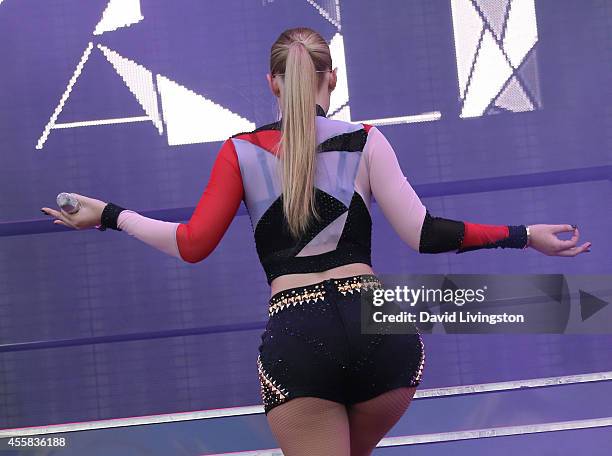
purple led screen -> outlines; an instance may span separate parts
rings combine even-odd
[[[59,191],[73,192],[109,201],[159,219],[183,221],[200,198],[222,139],[277,119],[277,106],[265,80],[271,44],[285,28],[303,25],[317,29],[330,43],[340,79],[329,114],[350,121],[376,120],[396,151],[405,174],[433,215],[488,224],[577,223],[584,239],[593,242],[592,252],[572,259],[547,257],[534,251],[488,250],[463,254],[419,255],[403,244],[374,205],[373,262],[380,273],[525,273],[612,274],[612,61],[612,5],[605,0],[420,1],[192,0],[86,0],[0,0],[0,196],[0,428],[16,427],[260,404],[256,357],[270,293],[254,247],[251,227],[243,207],[213,255],[196,265],[178,261],[119,232],[74,231],[55,226],[38,211],[41,206],[52,206]],[[426,335],[427,360],[422,387],[447,386],[612,370],[612,336],[544,335],[506,336]],[[175,329],[176,337],[158,337]],[[383,125],[400,116],[399,123]]]

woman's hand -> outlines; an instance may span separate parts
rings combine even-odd
[[[80,208],[75,214],[70,214],[62,210],[58,211],[47,207],[40,208],[44,213],[56,217],[53,224],[59,224],[79,230],[93,227],[101,224],[101,215],[103,210],[107,203],[100,200],[91,198],[74,193],[70,193],[80,202]]]
[[[591,243],[587,242],[579,246],[577,244],[579,237],[578,228],[571,225],[552,225],[538,224],[529,226],[530,234],[530,238],[528,246],[545,254],[551,256],[575,256],[584,252],[590,252]],[[562,232],[573,232],[571,239],[565,240],[560,239],[555,235]]]

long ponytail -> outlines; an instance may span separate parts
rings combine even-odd
[[[319,219],[315,204],[316,138],[315,120],[316,106],[316,93],[320,80],[317,71],[331,68],[331,58],[328,45],[319,34],[309,28],[296,28],[283,32],[272,48],[271,73],[284,73],[284,80],[282,98],[282,112],[281,135],[279,146],[282,175],[283,194],[282,199],[284,212],[290,234],[297,239],[305,233],[313,219]]]
[[[283,186],[283,206],[290,233],[296,238],[305,232],[313,217],[318,218],[315,206],[314,184],[315,176],[316,143],[315,124],[315,104],[316,76],[314,64],[305,46],[297,41],[290,46],[287,57],[284,81],[283,111],[280,142]]]

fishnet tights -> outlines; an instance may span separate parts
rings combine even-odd
[[[383,437],[396,423],[408,408],[416,388],[398,388],[382,394],[370,400],[347,407],[338,403],[314,397],[301,397],[293,399],[271,410],[267,416],[269,425],[285,456],[368,456]]]

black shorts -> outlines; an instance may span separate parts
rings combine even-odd
[[[269,320],[262,336],[257,360],[262,397],[266,414],[274,407],[294,398],[308,396],[326,399],[348,405],[370,399],[395,388],[416,386],[420,383],[425,359],[423,340],[418,332],[410,334],[364,334],[361,330],[361,307],[362,293],[369,289],[383,287],[376,277],[370,274],[337,279],[329,279],[316,284],[282,291],[270,298]]]

